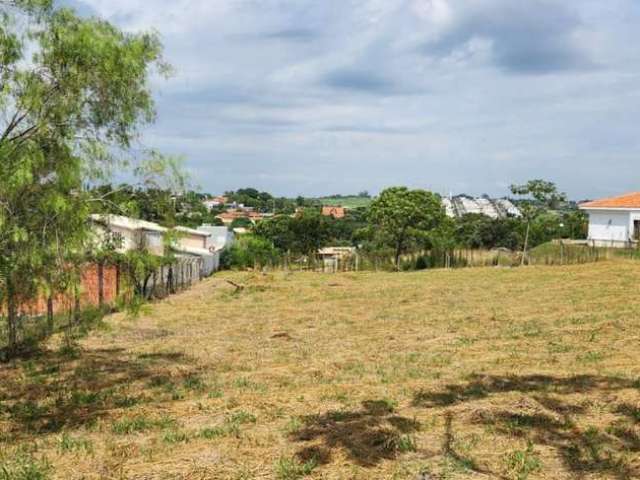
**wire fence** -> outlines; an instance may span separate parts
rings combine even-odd
[[[494,267],[518,267],[522,265],[571,265],[593,263],[617,257],[640,258],[637,250],[625,250],[570,244],[560,242],[546,245],[530,251],[524,257],[522,252],[505,249],[472,249],[426,250],[400,256],[399,266],[396,266],[394,256],[389,252],[365,252],[361,251],[348,255],[297,257],[287,255],[275,261],[262,265],[255,265],[254,269],[266,270],[305,271],[324,273],[352,272],[357,271],[394,271],[398,269],[405,271],[431,269]]]

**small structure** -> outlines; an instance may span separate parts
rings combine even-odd
[[[588,240],[591,245],[598,247],[628,248],[637,245],[640,238],[640,192],[634,192],[619,196],[582,203],[578,207],[589,215],[589,227]]]
[[[357,249],[354,247],[326,247],[318,250],[318,257],[323,261],[323,270],[326,272],[335,272],[339,270],[341,265],[348,261],[355,259],[357,264]]]
[[[323,206],[321,212],[323,216],[333,217],[335,219],[341,219],[345,218],[346,214],[346,208],[339,206]]]

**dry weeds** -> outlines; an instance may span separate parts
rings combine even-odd
[[[327,275],[307,273],[271,274],[224,273],[153,307],[138,320],[116,315],[107,319],[107,326],[81,342],[81,349],[74,359],[59,353],[55,344],[37,356],[0,366],[0,462],[15,479],[22,470],[42,471],[57,479],[293,479],[307,476],[318,479],[494,479],[640,479],[640,340],[640,265],[627,261],[611,261],[568,267],[494,268],[400,274],[368,273]],[[246,287],[238,291],[227,279]]]

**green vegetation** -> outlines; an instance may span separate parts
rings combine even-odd
[[[125,164],[114,152],[127,150],[135,139],[141,126],[154,120],[154,107],[148,80],[153,72],[168,73],[168,67],[162,60],[162,49],[158,36],[150,33],[126,34],[107,22],[94,17],[80,17],[69,8],[55,8],[50,0],[18,1],[2,0],[0,4],[0,84],[0,107],[4,113],[0,128],[0,201],[0,300],[6,305],[8,353],[14,355],[18,347],[19,308],[44,293],[50,296],[62,292],[77,295],[81,265],[90,246],[88,214],[105,198],[96,198],[84,186],[107,179],[114,167],[121,167]],[[159,154],[152,154],[138,165],[136,172],[144,175],[170,163]]]

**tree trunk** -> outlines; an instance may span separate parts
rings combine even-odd
[[[49,334],[53,333],[54,327],[54,323],[53,300],[53,296],[49,295],[47,299],[47,326],[48,332]]]
[[[18,332],[18,316],[15,292],[12,284],[10,280],[7,280],[6,288],[7,294],[7,315],[8,337],[8,358],[12,358],[17,352]]]
[[[396,271],[400,271],[400,265],[399,263],[402,250],[402,241],[398,241],[396,244],[396,248],[394,260],[396,269]]]
[[[521,262],[521,266],[524,266],[526,261],[528,246],[530,230],[530,221],[528,221],[527,224],[526,232],[525,237]]]
[[[77,285],[75,286],[74,287],[74,300],[73,315],[73,319],[75,324],[79,324],[81,319],[81,315],[80,314],[81,310],[80,301],[80,295],[79,290]]]

